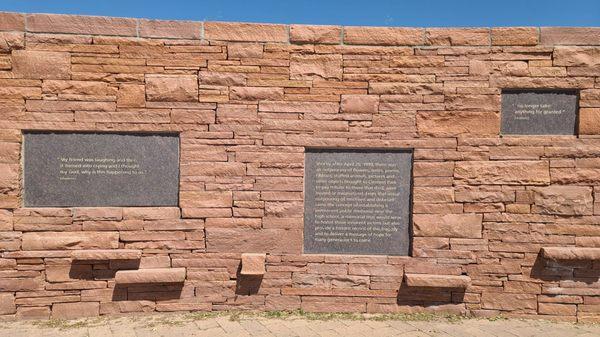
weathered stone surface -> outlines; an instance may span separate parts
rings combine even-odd
[[[600,248],[574,247],[542,247],[540,252],[543,257],[550,260],[586,260],[595,261],[600,259]]]
[[[536,310],[537,308],[536,294],[518,294],[495,292],[482,292],[481,301],[482,308],[487,309],[510,310]]]
[[[227,45],[228,58],[259,58],[263,56],[264,48],[263,44],[251,43],[232,43]]]
[[[453,111],[451,112],[446,111],[434,112],[428,111],[426,112],[421,112],[417,114],[417,129],[421,135],[446,136],[453,136],[466,134],[477,135],[497,135],[500,131],[500,115],[495,112]]]
[[[288,42],[288,35],[286,26],[274,24],[231,23],[226,22],[204,22],[204,38],[212,40],[239,41],[264,42]]]
[[[73,251],[71,255],[74,260],[139,260],[142,254],[141,250],[121,249],[109,249],[107,250],[79,250]]]
[[[243,253],[241,257],[242,268],[240,272],[241,275],[265,275],[265,264],[266,254],[262,253]]]
[[[342,60],[341,55],[293,55],[290,60],[290,78],[297,80],[342,80]]]
[[[538,43],[539,29],[534,27],[496,27],[491,29],[491,39],[492,45],[506,46],[513,45],[535,45]]]
[[[600,108],[580,108],[579,113],[579,133],[586,135],[596,135],[600,134]]]
[[[341,37],[342,27],[338,26],[297,25],[296,25],[290,25],[290,43],[309,43],[332,44],[337,44],[341,42]]]
[[[0,293],[0,315],[12,314],[16,313],[16,307],[14,299],[14,295],[11,293]]]
[[[146,75],[146,96],[149,101],[184,101],[189,102],[198,101],[198,83],[196,75]]]
[[[600,28],[594,27],[540,27],[541,44],[546,45],[574,45],[578,44],[585,45],[600,45]]]
[[[291,253],[299,253],[302,249],[302,230],[270,229],[225,228],[207,228],[207,251],[212,252],[242,252],[246,253],[253,252],[258,253],[266,251],[270,252]]]
[[[0,51],[5,52],[9,52],[15,49],[21,49],[24,47],[25,43],[24,33],[14,32],[0,32]],[[7,57],[5,62],[10,61]]]
[[[121,84],[117,96],[117,107],[126,107],[128,108],[133,107],[145,107],[145,86],[141,85],[131,84]]]
[[[450,45],[454,46],[457,45],[486,46],[490,44],[490,31],[486,28],[430,28],[426,30],[426,43],[430,45]]]
[[[12,65],[14,74],[19,78],[36,79],[69,79],[71,74],[70,57],[69,53],[60,52],[56,52],[21,50],[12,50]]]
[[[553,185],[553,186],[534,188],[532,190],[534,194],[534,205],[532,211],[536,213],[548,214],[571,215],[591,215],[593,212],[593,203],[592,188],[580,186],[563,186]]]
[[[553,64],[556,66],[582,66],[591,67],[600,65],[600,47],[589,47],[567,46],[557,46],[554,50]]]
[[[126,270],[119,270],[115,276],[115,282],[118,284],[132,284],[155,283],[180,283],[184,282],[186,275],[186,268],[156,268],[154,269]]]
[[[56,303],[52,305],[52,319],[75,319],[85,317],[94,317],[99,315],[99,302],[79,302],[77,303]]]
[[[151,20],[141,19],[139,22],[139,34],[141,37],[162,38],[172,38],[195,39],[199,39],[202,27],[202,22],[184,21],[156,20]]]
[[[345,44],[356,45],[385,45],[389,46],[400,45],[424,45],[424,33],[423,29],[415,28],[380,27],[344,27],[344,37],[343,41]]]
[[[447,288],[465,288],[470,285],[471,281],[470,277],[463,275],[444,275],[422,274],[405,274],[404,279],[406,283],[409,287],[424,287]]]
[[[413,231],[415,236],[442,237],[467,238],[482,238],[482,214],[476,214],[413,214]]]
[[[266,87],[231,87],[230,100],[245,100],[249,101],[270,100],[278,100],[283,99],[284,93],[282,88]]]
[[[4,13],[0,13],[0,31],[25,31],[25,15],[18,13],[2,12]]]
[[[455,179],[471,184],[478,185],[500,185],[504,184],[511,185],[518,185],[522,184],[529,185],[546,185],[550,183],[549,165],[547,161],[467,161],[465,162],[457,162],[455,168],[454,175]]]
[[[91,34],[92,35],[107,35],[136,36],[137,34],[136,29],[137,23],[135,19],[120,18],[93,16],[61,15],[55,14],[27,14],[27,29],[32,32],[49,33]]]
[[[379,102],[379,97],[372,95],[342,95],[341,102],[341,111],[344,113],[363,113],[374,114],[378,112]]]
[[[22,239],[22,250],[35,250],[88,249],[114,249],[118,248],[119,234],[112,232],[38,232],[40,233],[31,232],[29,233],[24,233]]]

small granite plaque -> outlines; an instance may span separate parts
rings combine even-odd
[[[178,206],[179,166],[179,136],[170,134],[76,133],[29,132],[24,134],[24,207],[130,206]]]
[[[317,149],[311,150],[307,149],[305,160],[305,201],[304,224],[304,253],[408,255],[410,244],[410,225],[412,158],[412,150],[351,150],[341,149],[331,150]]]
[[[578,104],[578,96],[576,91],[504,91],[502,94],[502,134],[515,135],[572,135],[576,134],[576,127]]]

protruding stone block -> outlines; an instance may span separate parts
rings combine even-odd
[[[198,81],[196,75],[146,75],[146,96],[149,101],[198,101]]]
[[[33,232],[23,234],[22,241],[22,250],[54,250],[71,249],[75,250],[80,249],[94,248],[105,249],[118,248],[119,234],[115,232],[42,232],[38,233]]]
[[[590,260],[594,261],[600,259],[600,248],[576,247],[541,247],[541,253],[544,258],[551,260]]]
[[[116,271],[115,280],[117,284],[129,284],[152,283],[180,283],[184,282],[186,275],[186,268],[155,268],[153,269],[127,270]]]
[[[76,260],[138,260],[141,258],[142,253],[140,250],[126,249],[109,249],[105,250],[78,250],[72,252],[72,258]]]
[[[583,186],[571,186],[553,185],[553,186],[533,188],[534,200],[534,213],[568,215],[591,215],[593,212],[593,206],[594,200],[592,194],[592,188]]]
[[[265,274],[265,266],[266,254],[262,253],[244,253],[241,258],[242,264],[242,268],[240,274],[243,275],[247,275],[256,276]]]
[[[422,274],[405,274],[404,279],[406,283],[409,287],[424,287],[447,288],[464,288],[468,287],[471,281],[470,277],[463,275],[444,275]]]

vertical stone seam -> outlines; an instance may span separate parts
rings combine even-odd
[[[341,27],[340,32],[340,45],[345,45],[344,41],[345,35],[345,26],[339,26]]]
[[[537,27],[538,35],[538,40],[537,45],[542,45],[542,34],[541,27]]]
[[[286,30],[287,34],[287,43],[288,45],[291,44],[291,25],[285,25]],[[264,47],[263,48],[264,50]]]
[[[140,19],[136,19],[135,21],[136,25],[136,37],[139,38],[140,36]]]
[[[487,46],[492,47],[492,28],[490,27],[487,28],[488,32],[488,41],[489,45]]]
[[[201,21],[200,24],[200,41],[204,41],[205,38],[204,33],[205,35],[204,28],[205,21]]]

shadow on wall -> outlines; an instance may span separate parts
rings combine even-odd
[[[447,304],[458,304],[462,303],[465,295],[465,290],[461,288],[447,288],[425,287],[410,287],[404,282],[402,282],[398,291],[397,302],[398,305],[416,306],[435,306]]]
[[[546,259],[540,254],[538,254],[531,271],[531,277],[545,281],[555,281],[568,280],[592,284],[596,282],[600,279],[600,263],[589,260],[550,260]]]

